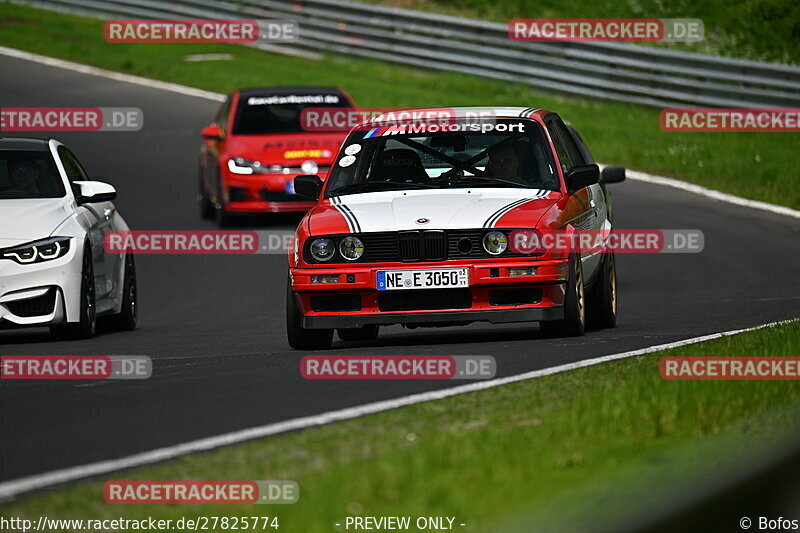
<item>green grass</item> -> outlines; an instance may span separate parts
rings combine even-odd
[[[571,98],[534,90],[525,85],[511,84],[460,74],[412,69],[380,62],[338,58],[317,61],[271,54],[240,46],[201,44],[109,44],[102,39],[102,21],[64,15],[0,2],[0,41],[3,45],[151,78],[170,81],[219,92],[227,92],[235,88],[270,85],[337,85],[346,89],[361,106],[384,107],[439,107],[469,105],[506,105],[537,106],[556,111],[577,127],[599,161],[677,178],[754,199],[800,208],[800,167],[792,164],[800,138],[798,133],[666,133],[659,129],[658,110],[641,106]],[[225,52],[235,55],[232,61],[184,62],[186,54]],[[14,106],[16,102],[6,101],[3,105]]]
[[[467,531],[594,531],[633,512],[657,509],[677,494],[687,495],[705,482],[768,452],[798,427],[799,383],[786,381],[663,381],[657,367],[661,356],[796,356],[800,351],[800,321],[778,327],[518,383],[183,458],[165,464],[107,477],[113,479],[291,479],[300,483],[300,502],[283,506],[114,506],[103,503],[103,479],[81,483],[58,491],[37,495],[0,507],[2,517],[125,518],[276,514],[287,531],[326,532],[347,515],[450,515],[469,525]]]
[[[612,0],[597,1],[591,0],[510,0],[491,2],[483,0],[360,0],[366,2],[506,23],[513,18],[698,18],[704,21],[706,39],[697,43],[665,43],[656,45],[702,53],[796,64],[800,63],[800,4],[792,0],[751,0],[736,2],[721,0],[679,0],[667,2],[660,0],[642,0],[621,2]]]

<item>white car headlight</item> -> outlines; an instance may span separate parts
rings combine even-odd
[[[364,254],[364,243],[359,237],[351,235],[344,238],[339,245],[339,252],[346,260],[353,261],[357,260]]]
[[[322,262],[326,262],[333,258],[335,251],[335,244],[333,240],[328,238],[317,238],[311,242],[310,249],[310,253],[315,260]]]
[[[497,231],[493,231],[486,234],[483,239],[483,246],[486,252],[492,255],[500,255],[507,249],[508,243],[507,237],[503,232]]]
[[[56,259],[63,256],[69,251],[70,243],[70,237],[52,237],[37,241],[0,250],[0,258],[12,260],[20,264],[33,264]]]
[[[228,160],[228,169],[235,174],[251,174],[263,171],[261,163],[257,161],[253,161],[240,157],[235,157]]]

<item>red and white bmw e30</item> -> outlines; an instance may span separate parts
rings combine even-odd
[[[410,327],[463,325],[480,320],[495,323],[538,322],[547,335],[582,335],[586,326],[613,327],[616,321],[616,273],[613,253],[609,250],[527,249],[512,245],[518,236],[541,231],[610,230],[610,208],[604,184],[624,180],[624,168],[614,167],[600,171],[578,134],[554,113],[534,108],[457,108],[446,122],[436,121],[388,125],[379,118],[351,130],[325,183],[315,175],[295,177],[295,192],[318,201],[299,223],[290,253],[287,295],[287,331],[289,344],[295,349],[323,349],[331,346],[334,328],[342,340],[375,340],[381,325],[400,324]]]

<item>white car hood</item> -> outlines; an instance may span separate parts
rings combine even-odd
[[[0,248],[6,247],[48,237],[71,214],[70,199],[65,197],[54,199],[0,199]]]
[[[560,196],[559,192],[532,189],[492,188],[390,191],[340,196],[333,205],[346,213],[348,209],[358,226],[352,231],[369,232],[396,231],[420,229],[464,229],[492,227],[499,215],[514,208],[516,202],[528,199],[539,199],[542,211],[552,205]]]

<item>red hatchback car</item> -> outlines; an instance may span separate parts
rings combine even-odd
[[[316,132],[304,131],[301,124],[302,109],[323,107],[354,108],[353,100],[343,90],[335,88],[299,87],[275,87],[233,91],[222,105],[212,123],[200,131],[204,141],[200,149],[198,198],[202,217],[215,219],[219,225],[225,225],[236,214],[249,213],[305,212],[316,204],[295,194],[292,179],[299,174],[318,175],[324,178],[347,132]]]
[[[287,302],[287,331],[289,344],[295,349],[323,349],[331,346],[334,329],[342,340],[375,340],[381,326],[400,324],[407,327],[462,325],[482,321],[493,323],[538,322],[545,335],[582,335],[587,322],[591,327],[613,327],[616,321],[616,272],[614,254],[605,246],[584,251],[561,247],[520,247],[518,239],[561,232],[570,235],[587,230],[601,233],[612,229],[610,203],[605,184],[625,180],[624,167],[607,167],[601,173],[581,139],[555,113],[531,108],[453,109],[460,116],[480,116],[490,112],[496,119],[482,124],[458,119],[446,124],[381,125],[371,122],[351,130],[326,182],[315,176],[298,176],[295,181],[297,192],[317,202],[299,224],[289,259]]]

